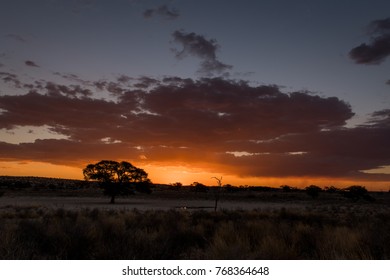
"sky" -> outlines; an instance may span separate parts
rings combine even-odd
[[[82,168],[103,159],[128,161],[146,170],[154,183],[196,182],[215,184],[213,177],[223,178],[223,184],[277,186],[286,184],[302,187],[310,184],[342,186],[356,184],[387,191],[390,187],[390,2],[385,0],[358,1],[216,0],[112,0],[1,0],[0,21],[0,175],[41,176],[82,179]]]

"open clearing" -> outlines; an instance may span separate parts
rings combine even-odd
[[[71,210],[90,208],[107,209],[125,209],[152,210],[189,209],[187,210],[195,209],[214,210],[214,201],[205,199],[163,199],[143,197],[118,198],[116,204],[109,204],[107,197],[80,197],[40,196],[15,196],[13,197],[2,197],[0,200],[0,207],[14,206],[17,207],[26,207],[37,206],[49,208],[61,208]],[[275,209],[286,208],[301,209],[310,205],[312,203],[293,203],[244,201],[233,201],[220,201],[218,204],[218,209],[234,210],[237,209],[247,210],[258,209]]]
[[[199,190],[187,187],[155,186],[151,194],[137,192],[126,197],[117,197],[115,204],[110,204],[110,197],[104,196],[101,189],[83,182],[48,180],[29,178],[25,182],[18,178],[4,178],[0,192],[0,259],[389,259],[390,253],[390,192],[370,192],[368,196],[352,199],[343,192],[322,191],[314,198],[305,191],[262,188],[248,188],[234,189],[230,188]],[[218,203],[217,211],[213,211],[217,197]]]

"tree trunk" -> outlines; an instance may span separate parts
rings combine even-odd
[[[214,210],[215,212],[217,211],[218,203],[220,197],[220,193],[221,187],[219,186],[214,188],[217,188],[214,190],[215,200]]]

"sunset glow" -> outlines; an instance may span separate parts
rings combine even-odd
[[[223,184],[273,186],[288,185],[303,187],[312,184],[331,186],[365,185],[369,189],[388,190],[390,186],[390,85],[389,41],[390,37],[389,1],[357,1],[352,10],[349,4],[332,1],[313,4],[307,1],[140,1],[17,1],[5,0],[0,15],[0,34],[3,43],[0,47],[0,175],[38,176],[81,179],[84,165],[105,159],[129,161],[148,172],[153,183],[215,184],[214,176],[223,177]]]

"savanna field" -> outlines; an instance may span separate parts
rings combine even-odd
[[[8,181],[7,185],[2,181],[0,203],[0,259],[199,259],[360,259],[390,259],[390,192],[369,192],[359,197],[354,197],[344,191],[333,189],[322,189],[314,196],[309,190],[258,188],[235,189],[231,188],[197,190],[193,187],[183,187],[155,186],[151,194],[141,193],[118,199],[116,205],[111,205],[108,198],[92,186],[78,185],[73,181],[61,181],[56,185],[52,181],[48,183],[22,184]],[[218,193],[218,207],[214,212],[215,200]],[[83,201],[95,202],[83,205]]]

